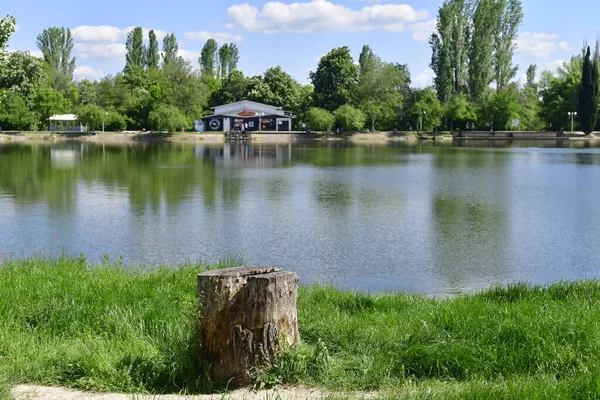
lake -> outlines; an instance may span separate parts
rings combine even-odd
[[[248,264],[278,266],[298,272],[303,283],[322,282],[367,292],[392,290],[437,295],[473,292],[490,286],[521,282],[543,284],[561,280],[600,278],[600,254],[594,242],[600,237],[600,145],[582,141],[501,142],[358,144],[330,141],[288,145],[233,143],[213,145],[195,143],[113,144],[78,142],[0,144],[0,253],[5,257],[85,253],[91,261],[122,256],[125,264],[158,265],[200,260],[210,262],[234,255]]]

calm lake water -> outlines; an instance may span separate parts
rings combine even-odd
[[[123,256],[125,264],[177,264],[192,260],[214,261],[234,254],[250,264],[273,265],[296,271],[304,283],[320,281],[363,291],[397,290],[428,294],[446,294],[468,292],[513,282],[545,283],[561,280],[600,278],[600,258],[596,243],[600,237],[600,148],[587,142],[517,142],[513,144],[488,142],[375,145],[351,145],[337,142],[278,145],[233,143],[224,145],[182,144],[98,144],[74,142],[47,144],[0,144],[0,253],[10,257],[84,253],[92,260]]]

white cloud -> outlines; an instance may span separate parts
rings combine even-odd
[[[119,43],[101,44],[79,43],[74,43],[74,51],[83,59],[100,59],[123,58],[126,54],[126,49],[124,44]]]
[[[427,87],[433,84],[433,80],[435,76],[435,75],[434,71],[430,68],[428,67],[424,70],[413,79],[414,83],[417,87],[422,88]]]
[[[243,36],[234,34],[217,32],[197,31],[199,32],[186,32],[185,37],[190,40],[204,42],[212,38],[216,41],[220,43],[231,42],[240,42],[244,40]]]
[[[538,68],[538,73],[540,73],[544,71],[549,71],[553,73],[557,71],[560,67],[563,67],[566,61],[567,60],[557,60],[549,62],[548,62],[541,64]]]
[[[229,28],[240,27],[250,31],[268,33],[286,32],[303,33],[334,32],[358,32],[381,30],[391,32],[399,32],[411,30],[416,33],[422,31],[416,26],[411,27],[414,23],[426,21],[430,16],[426,10],[417,11],[412,6],[405,4],[378,4],[355,10],[342,5],[335,4],[327,0],[313,0],[309,2],[286,4],[279,2],[267,2],[261,10],[247,3],[229,7],[227,18]],[[423,34],[418,34],[417,38],[422,38]]]
[[[133,26],[122,29],[114,26],[106,26],[79,26],[72,29],[71,30],[73,37],[76,41],[83,42],[115,43],[126,39],[128,33],[135,28]],[[154,30],[158,40],[162,40],[166,36],[166,32],[159,30]],[[143,34],[146,41],[149,33],[149,29],[143,27]]]
[[[546,59],[550,57],[554,53],[560,51],[568,51],[569,47],[565,41],[559,41],[558,35],[545,33],[534,33],[526,32],[521,34],[516,40],[516,53],[525,54],[532,57]]]
[[[179,49],[177,55],[189,61],[193,64],[198,62],[198,58],[200,57],[200,53],[198,52],[181,49]]]
[[[15,32],[18,32],[22,30],[22,29],[19,25],[15,25]]]
[[[413,23],[407,26],[406,31],[414,32],[413,35],[413,39],[417,41],[428,41],[432,34],[436,29],[437,23],[437,19],[432,19],[430,20],[421,22]]]
[[[79,80],[84,79],[94,80],[98,80],[102,78],[106,75],[102,70],[88,66],[77,66],[74,72],[74,77]]]

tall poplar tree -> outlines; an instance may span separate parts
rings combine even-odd
[[[230,55],[230,48],[228,44],[224,44],[219,50],[220,75],[220,78],[223,79],[227,76],[229,75],[228,70]]]
[[[431,67],[435,74],[434,82],[440,101],[445,103],[455,94],[464,93],[467,81],[468,46],[471,33],[469,12],[470,4],[467,0],[446,0],[439,11],[436,30],[430,40],[432,51]]]
[[[228,74],[230,74],[237,69],[240,57],[239,53],[239,49],[236,44],[230,42],[229,47],[228,72]]]
[[[172,64],[177,60],[179,47],[178,46],[177,40],[175,35],[171,33],[172,34],[167,34],[163,40],[163,50],[162,54],[163,62],[163,67]]]
[[[208,77],[217,77],[218,71],[218,46],[217,42],[213,39],[209,39],[202,48],[201,53],[199,60],[200,67],[202,75]]]
[[[126,57],[126,68],[131,67],[143,67],[147,64],[145,60],[146,52],[145,47],[143,41],[143,31],[141,27],[137,27],[128,33],[126,43],[126,48],[127,52]]]
[[[594,130],[597,121],[599,98],[599,75],[600,41],[597,41],[595,50],[592,56],[590,48],[588,45],[583,61],[581,83],[579,89],[578,114],[581,129],[587,134],[591,134]]]
[[[37,46],[42,53],[44,59],[49,66],[52,86],[56,90],[66,91],[70,85],[72,81],[76,63],[76,58],[71,58],[71,54],[73,47],[73,41],[70,29],[53,27],[41,31],[37,38]]]
[[[497,12],[498,8],[495,0],[479,0],[476,5],[473,15],[473,29],[471,43],[469,53],[469,89],[472,100],[479,103],[483,102],[485,94],[494,78],[493,73],[493,66],[494,42],[498,24],[497,17]]]
[[[495,79],[497,86],[497,91],[500,92],[506,88],[509,83],[516,75],[518,68],[513,65],[513,56],[516,45],[515,41],[518,35],[518,31],[523,21],[523,12],[520,0],[498,0],[496,5],[497,9],[497,21],[498,23],[494,39],[494,60],[493,64]]]
[[[147,68],[153,68],[158,69],[160,61],[159,46],[157,38],[155,33],[152,29],[149,32],[149,45],[145,59]]]

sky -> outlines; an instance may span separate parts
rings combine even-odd
[[[316,69],[319,59],[335,47],[349,46],[356,61],[364,44],[368,44],[385,61],[409,65],[414,86],[423,87],[432,83],[433,73],[429,67],[431,52],[428,39],[435,28],[437,12],[443,0],[283,0],[277,1],[249,0],[0,0],[0,14],[13,15],[17,20],[17,31],[9,42],[10,50],[26,50],[37,56],[36,37],[44,29],[55,25],[71,28],[74,39],[74,55],[77,59],[76,79],[96,79],[122,71],[125,61],[125,41],[127,33],[134,26],[155,30],[161,42],[166,33],[174,33],[178,39],[181,55],[198,65],[197,58],[206,40],[214,37],[220,44],[235,42],[240,50],[239,68],[248,76],[259,75],[269,68],[279,65],[303,84],[310,83],[309,72]],[[579,53],[584,40],[594,41],[600,32],[600,0],[523,0],[524,18],[514,60],[521,67],[516,79],[524,81],[525,71],[530,64],[538,64],[538,71],[555,69],[574,54]]]

